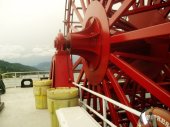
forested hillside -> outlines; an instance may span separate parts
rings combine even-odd
[[[38,71],[38,69],[34,67],[23,65],[19,63],[11,63],[1,60],[0,61],[0,73],[11,72],[17,72],[32,71]]]
[[[51,63],[49,62],[45,62],[41,63],[38,63],[40,64],[33,66],[36,68],[40,70],[47,71],[51,70],[50,69],[50,67]]]

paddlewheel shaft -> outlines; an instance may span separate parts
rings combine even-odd
[[[59,47],[63,47],[73,55],[77,55],[81,57],[74,57],[73,68],[75,70],[80,70],[76,79],[76,83],[83,83],[84,86],[92,90],[122,103],[139,111],[142,111],[150,107],[159,107],[169,111],[170,109],[170,21],[170,0],[101,0],[97,1],[87,0],[67,0],[66,2],[64,26],[64,34],[62,40],[57,39]],[[115,125],[124,127],[132,125],[136,127],[138,118],[134,115],[112,104],[108,103],[107,116]],[[102,100],[93,95],[82,90],[84,100],[97,111],[102,114]],[[99,122],[101,121],[96,118]]]

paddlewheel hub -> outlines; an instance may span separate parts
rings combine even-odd
[[[100,30],[101,32],[100,23],[97,18],[90,18],[86,23],[84,30],[81,31],[76,33],[72,33],[68,34],[67,39],[68,44],[70,47],[70,53],[73,54],[82,56],[85,60],[86,58],[86,63],[84,60],[84,64],[89,68],[89,70],[93,72],[94,71],[97,69],[100,63],[101,50],[101,46],[102,40]]]

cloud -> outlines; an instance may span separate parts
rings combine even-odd
[[[49,56],[50,57],[54,54],[55,50],[56,49],[52,49],[49,47],[37,47],[33,48],[29,53],[23,55],[23,57],[28,57],[26,58],[31,57],[40,57]]]
[[[25,48],[23,46],[19,45],[10,45],[6,44],[4,45],[0,44],[0,51],[3,52],[8,52],[6,51],[12,52],[13,51],[17,52],[21,52],[25,50]]]
[[[44,50],[41,48],[34,48],[31,50],[35,53],[40,53]]]
[[[1,43],[0,48],[0,59],[11,59],[20,57],[23,53],[24,53],[25,49],[23,46],[19,45],[7,45],[9,44],[3,45]]]
[[[51,59],[52,55],[54,54],[55,50],[53,46],[54,40],[57,34],[59,29],[63,30],[64,9],[65,1],[61,0],[62,1],[56,0],[4,0],[0,0],[0,18],[1,16],[0,25],[0,59],[2,59],[11,62],[16,62],[28,64],[34,64],[45,61]]]
[[[21,45],[9,45],[5,44],[7,45],[0,45],[0,59],[7,60],[7,61],[9,60],[10,61],[11,60],[15,62],[15,58],[16,60],[21,59],[22,59],[22,58],[34,61],[36,59],[42,57],[47,57],[51,58],[52,54],[53,55],[55,51],[53,48],[49,47],[41,46],[43,47],[36,47],[28,50],[28,46],[27,49]],[[20,61],[21,63],[23,62],[21,61]]]
[[[36,47],[32,49],[32,53],[36,56],[50,56],[54,54],[55,50],[56,49],[52,49],[49,47]]]

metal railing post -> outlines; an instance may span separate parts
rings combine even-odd
[[[15,77],[15,81],[17,78],[17,72],[14,73]],[[15,87],[17,87],[17,84],[15,84]]]
[[[80,98],[80,101],[82,101],[82,90],[79,86],[79,92],[80,96],[79,94]]]
[[[38,79],[40,79],[40,73],[38,71]]]
[[[103,116],[106,120],[107,115],[106,117],[106,100],[102,99],[103,105]],[[106,127],[107,125],[107,124],[103,119],[103,127]]]

